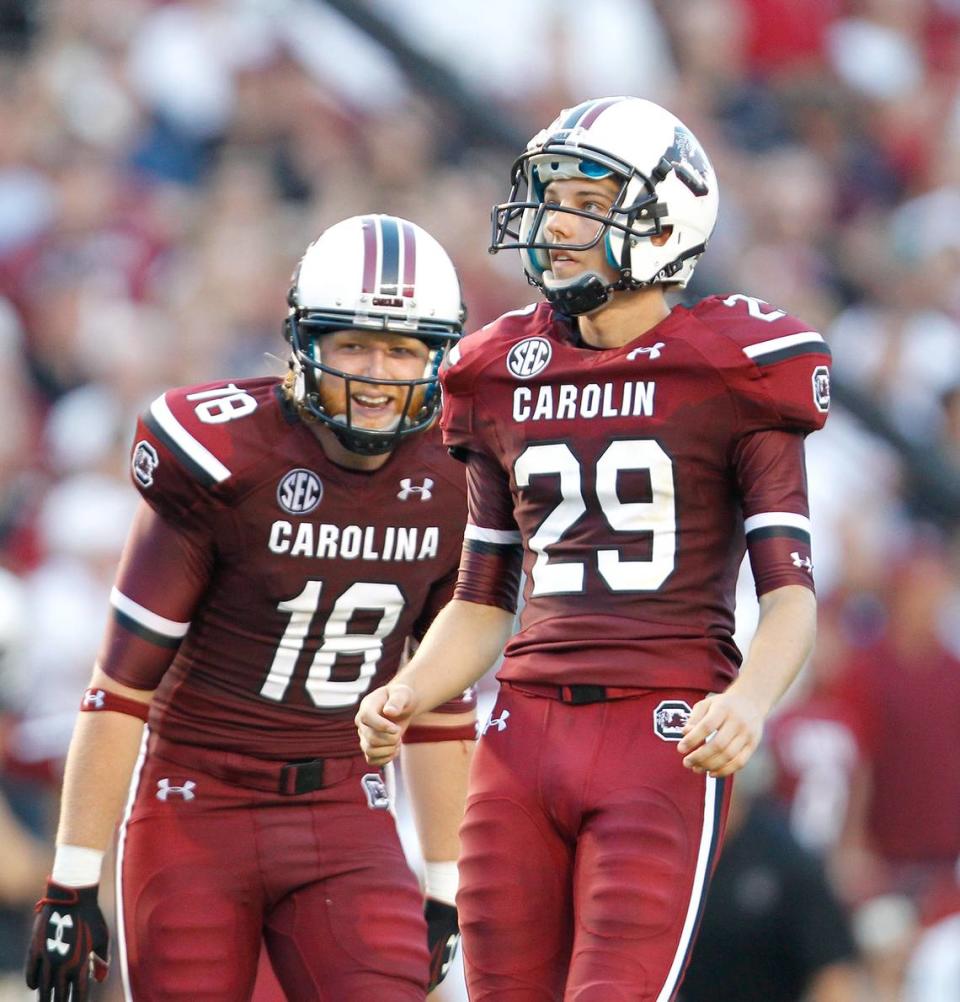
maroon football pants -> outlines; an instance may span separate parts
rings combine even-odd
[[[471,1002],[667,1002],[674,997],[687,960],[725,821],[729,784],[683,768],[676,746],[684,703],[691,708],[705,693],[685,690],[656,691],[585,705],[570,705],[544,695],[542,689],[504,685],[477,750],[461,838],[459,909]]]
[[[130,998],[138,1002],[243,1002],[252,995],[262,940],[289,1002],[340,1002],[366,1000],[421,1002],[425,998],[428,963],[422,896],[400,846],[393,817],[376,794],[376,782],[361,780],[373,771],[359,758],[338,764],[338,780],[314,792],[291,795],[248,789],[204,772],[202,753],[193,767],[149,753],[137,780],[133,810],[120,833],[120,954]]]

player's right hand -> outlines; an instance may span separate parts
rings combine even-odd
[[[42,1002],[87,1002],[91,977],[100,983],[107,977],[109,962],[109,930],[97,901],[98,885],[75,888],[63,886],[49,879],[45,895],[35,906],[36,915],[26,961],[25,974],[27,987],[38,990]]]
[[[368,763],[380,767],[393,760],[399,752],[404,733],[417,710],[417,702],[413,688],[403,683],[392,682],[369,693],[362,701],[355,719],[359,734],[361,747]]]

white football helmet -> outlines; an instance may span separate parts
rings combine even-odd
[[[567,314],[585,314],[605,304],[612,290],[633,289],[661,282],[681,288],[688,282],[714,228],[718,209],[718,187],[712,165],[695,137],[680,120],[654,102],[623,96],[589,100],[563,112],[531,141],[511,169],[512,189],[508,201],[492,208],[493,235],[490,250],[518,249],[529,281],[540,288],[548,300]],[[592,179],[615,177],[623,181],[613,207],[606,216],[575,209],[550,207],[551,211],[569,212],[599,221],[597,236],[585,244],[549,243],[543,230],[547,209],[542,196],[549,181],[580,176]],[[550,270],[548,249],[586,250],[603,240],[609,264],[619,271],[619,280],[611,284],[594,271],[563,281],[556,280]],[[649,239],[670,227],[669,238],[659,247]]]
[[[367,455],[386,454],[404,436],[424,430],[432,423],[440,407],[438,372],[445,350],[461,336],[465,314],[458,277],[449,256],[437,241],[422,228],[405,219],[386,215],[365,215],[348,218],[328,228],[307,249],[296,270],[288,297],[289,311],[284,330],[292,349],[290,365],[296,375],[294,401],[318,420],[330,427],[349,450]],[[344,329],[384,331],[417,338],[431,349],[422,377],[412,380],[375,379],[349,374],[325,364],[321,356],[320,336]],[[351,383],[371,383],[407,386],[406,405],[397,426],[382,430],[353,427],[350,413]],[[347,414],[331,415],[322,407],[318,384],[323,372],[346,380]],[[418,389],[424,388],[422,404],[414,416],[406,413]]]

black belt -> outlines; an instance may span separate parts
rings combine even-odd
[[[150,752],[188,769],[198,769],[235,785],[270,793],[277,792],[283,795],[298,795],[315,791],[340,782],[352,775],[375,771],[364,762],[361,756],[318,758],[284,763],[267,761],[215,750],[191,748],[174,743],[151,734]]]
[[[282,766],[279,777],[279,793],[287,795],[296,795],[315,791],[324,787],[324,779],[326,759],[316,759],[287,763]]]
[[[606,686],[587,684],[575,684],[566,686],[557,686],[558,698],[561,702],[573,705],[583,705],[606,701],[611,697]]]
[[[639,697],[650,691],[643,688],[615,687],[592,684],[581,684],[561,685],[509,680],[503,680],[502,685],[530,695],[554,699],[569,705],[586,705],[600,702]]]

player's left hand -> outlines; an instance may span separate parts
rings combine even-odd
[[[428,930],[428,948],[430,952],[430,970],[428,992],[433,991],[444,979],[456,955],[460,939],[457,908],[451,905],[428,897],[425,902],[425,914]]]
[[[694,706],[677,749],[683,757],[683,765],[695,772],[706,773],[717,778],[730,776],[744,766],[758,746],[761,739],[766,712],[744,694],[732,687],[723,693],[707,696]]]

